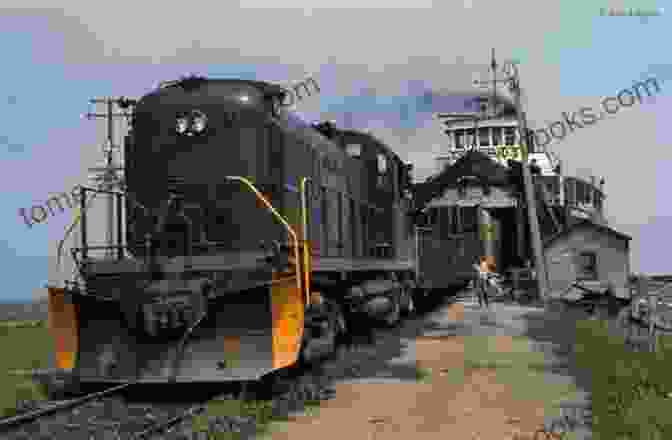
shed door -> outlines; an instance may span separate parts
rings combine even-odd
[[[550,287],[552,291],[559,292],[568,288],[571,283],[576,278],[574,266],[574,256],[571,251],[564,249],[559,249],[552,252],[551,251],[550,258],[547,262],[547,268]]]

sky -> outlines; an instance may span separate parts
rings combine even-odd
[[[633,82],[653,76],[660,81],[662,92],[548,145],[562,159],[568,174],[605,177],[606,211],[611,226],[632,236],[631,270],[635,272],[672,273],[666,250],[672,246],[672,205],[668,202],[672,179],[671,123],[672,63],[665,49],[671,38],[672,5],[667,2],[552,1],[537,2],[447,1],[305,1],[297,0],[200,2],[173,8],[166,2],[107,2],[61,1],[58,9],[50,1],[4,0],[0,10],[0,51],[3,55],[0,95],[0,183],[4,189],[0,209],[0,256],[3,278],[0,301],[22,301],[45,295],[45,282],[69,275],[55,270],[56,247],[71,219],[71,212],[61,213],[29,228],[19,215],[19,209],[44,204],[51,194],[70,190],[74,185],[87,183],[87,168],[101,164],[105,122],[84,119],[91,98],[109,96],[138,97],[152,90],[159,81],[176,79],[185,74],[266,80],[289,85],[312,75],[322,91],[295,104],[296,111],[307,121],[334,119],[338,125],[371,131],[415,167],[415,178],[422,179],[434,172],[434,157],[445,149],[446,139],[435,113],[464,110],[464,96],[476,93],[472,79],[485,79],[493,46],[500,61],[518,60],[528,126],[539,129],[584,106],[598,107],[601,99],[632,87]],[[630,7],[661,13],[650,17],[600,16],[600,8],[617,10]]]

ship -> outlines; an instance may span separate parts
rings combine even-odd
[[[436,170],[430,177],[414,186],[414,202],[416,210],[416,254],[419,285],[426,290],[444,289],[466,285],[475,275],[474,266],[482,256],[488,259],[499,273],[516,284],[516,288],[534,288],[536,277],[521,166],[525,159],[530,166],[549,290],[556,294],[617,292],[616,296],[627,297],[630,290],[626,288],[629,271],[629,237],[610,227],[605,214],[605,179],[592,176],[574,176],[565,174],[562,161],[555,155],[536,146],[532,130],[520,128],[515,106],[510,97],[494,94],[475,94],[466,104],[476,104],[477,111],[469,113],[439,113],[436,118],[444,123],[447,140],[444,150],[435,158]]]

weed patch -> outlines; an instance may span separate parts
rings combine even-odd
[[[505,337],[473,335],[460,338],[459,342],[463,351],[451,345],[451,352],[462,358],[462,362],[452,362],[450,367],[438,369],[418,368],[416,375],[424,381],[439,379],[458,385],[467,383],[470,376],[479,371],[488,370],[494,372],[498,382],[511,385],[516,391],[516,397],[522,400],[549,401],[549,411],[559,411],[558,404],[564,400],[577,398],[578,390],[574,385],[562,382],[556,383],[548,380],[549,360],[547,354],[534,349],[535,345],[532,340],[524,336]],[[436,351],[442,348],[437,345]]]
[[[578,321],[577,325],[576,364],[590,371],[592,379],[593,424],[595,439],[643,439],[672,438],[672,420],[669,416],[672,412],[672,377],[669,373],[669,366],[672,361],[672,337],[662,337],[656,353],[646,352],[632,352],[627,348],[624,338],[613,334],[609,331],[607,322],[599,320]]]
[[[194,418],[193,430],[196,432],[207,432],[210,437],[214,439],[240,439],[242,434],[235,432],[218,433],[209,428],[208,421],[208,417],[240,417],[248,419],[253,419],[256,427],[256,434],[263,436],[271,433],[276,429],[282,429],[283,423],[292,420],[288,415],[273,415],[273,402],[266,400],[243,401],[234,399],[229,400],[219,400],[209,403],[205,413]],[[316,417],[320,404],[320,400],[308,400],[303,402],[304,410],[309,417]]]
[[[42,369],[48,367],[51,348],[51,338],[45,326],[30,325],[28,326],[14,325],[0,326],[0,349],[2,353],[0,357],[0,416],[11,416],[16,414],[18,402],[29,400],[44,400],[47,396],[46,389],[23,376],[12,375],[10,371],[19,370]]]
[[[432,370],[429,368],[421,367],[417,367],[415,371],[415,377],[418,382],[423,383],[430,383],[431,381]]]
[[[0,327],[5,329],[20,328],[40,328],[46,326],[46,322],[42,320],[25,320],[21,321],[13,320],[7,320],[3,321],[0,321]]]

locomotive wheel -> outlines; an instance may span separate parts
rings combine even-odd
[[[327,354],[331,354],[335,352],[337,338],[340,332],[340,325],[336,313],[332,313],[329,317],[328,322],[328,328],[325,335],[325,338],[328,342],[329,349]]]
[[[345,332],[345,321],[338,305],[339,304],[332,303],[327,317],[328,327],[323,337],[328,343],[328,352],[324,354],[330,355],[335,353],[338,337]]]
[[[403,312],[403,316],[408,316],[412,315],[415,310],[415,305],[413,296],[412,289],[405,287],[402,291],[403,302],[404,304]]]
[[[344,336],[347,332],[347,326],[346,322],[345,317],[339,304],[334,305],[334,316],[336,328],[336,336]]]
[[[400,322],[401,312],[400,299],[397,295],[396,298],[394,295],[390,298],[393,303],[393,310],[388,314],[384,320],[385,324],[389,327],[394,327]]]
[[[406,314],[410,316],[411,315],[415,312],[415,305],[414,300],[412,294],[409,293],[409,299],[408,306],[406,310]]]
[[[337,340],[339,336],[345,333],[346,329],[345,324],[345,320],[342,313],[339,308],[335,307],[327,316],[327,326],[322,335],[318,338],[312,336],[313,330],[309,330],[303,334],[311,334],[311,336],[304,336],[299,357],[300,362],[305,365],[310,365],[319,359],[336,353]],[[326,345],[327,349],[319,349]]]

